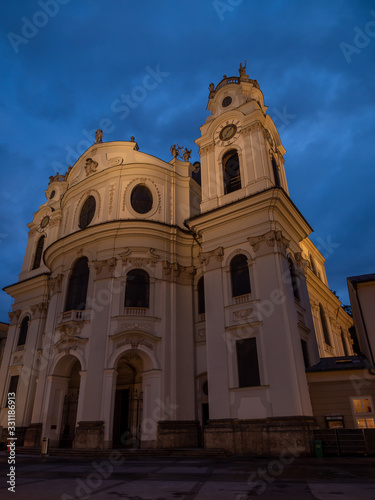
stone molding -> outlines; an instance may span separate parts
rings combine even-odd
[[[163,261],[163,279],[169,281],[174,282],[178,282],[184,284],[190,284],[194,277],[196,271],[194,266],[182,266],[176,262],[172,263],[168,261]]]
[[[62,291],[62,288],[63,274],[58,274],[57,276],[49,279],[48,284],[48,289],[50,298],[53,294],[58,293]]]
[[[99,260],[93,261],[94,268],[96,272],[96,278],[99,279],[111,278],[114,277],[114,271],[117,263],[117,259],[113,256],[112,258],[104,260]]]
[[[147,257],[131,256],[131,254],[135,252],[139,253],[141,251],[138,249],[133,249],[130,247],[125,247],[122,253],[119,254],[119,258],[121,259],[123,265],[129,264],[138,267],[144,267],[148,265],[155,267],[156,264],[160,257],[155,248],[149,248],[147,252]],[[143,253],[145,252],[143,249]]]
[[[39,319],[43,317],[44,317],[48,310],[48,302],[41,302],[37,304],[30,307],[33,317],[33,319]]]
[[[19,318],[21,313],[21,309],[20,311],[19,309],[8,313],[8,315],[10,319],[10,325],[14,325],[17,324]]]
[[[200,252],[199,257],[200,264],[206,267],[210,266],[210,269],[216,269],[221,267],[221,264],[224,258],[224,251],[223,247],[219,247],[211,251],[205,252]]]
[[[264,253],[268,253],[267,249],[273,250],[275,252],[281,252],[285,254],[286,250],[288,249],[291,241],[284,237],[281,230],[271,230],[264,234],[259,236],[253,237],[249,237],[248,240],[254,251],[257,252],[262,249]]]
[[[130,324],[123,324],[120,328],[120,332],[110,336],[110,337],[113,342],[113,352],[125,345],[131,345],[132,349],[137,349],[140,344],[153,352],[155,350],[158,343],[161,339],[150,332],[146,332],[139,329],[145,325],[138,325],[135,327]],[[131,331],[127,332],[122,330],[123,325]],[[134,332],[137,328],[139,331]]]

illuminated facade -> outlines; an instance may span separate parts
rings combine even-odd
[[[311,228],[289,197],[283,157],[285,152],[272,119],[267,115],[262,92],[241,66],[239,77],[224,78],[216,87],[211,83],[208,106],[210,112],[199,137],[201,183],[185,149],[184,160],[178,158],[178,148],[171,147],[173,159],[168,163],[139,151],[135,141],[105,143],[99,130],[95,142],[65,175],[51,176],[46,198],[29,225],[30,233],[19,282],[5,289],[15,299],[0,378],[2,412],[0,425],[6,426],[6,396],[9,386],[17,390],[17,426],[26,446],[39,446],[42,437],[48,437],[52,446],[102,449],[116,446],[173,447],[207,446],[236,452],[273,453],[282,448],[284,436],[293,436],[301,453],[309,453],[311,432],[315,425],[305,367],[319,362],[319,357],[354,354],[348,330],[352,322],[328,288],[322,256],[308,238]]]

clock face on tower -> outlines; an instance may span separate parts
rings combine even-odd
[[[218,128],[215,133],[214,140],[217,145],[225,146],[235,141],[238,137],[241,129],[241,125],[239,121],[235,119],[222,123]]]
[[[237,128],[235,124],[229,124],[231,125],[226,125],[220,132],[219,136],[222,141],[225,141],[231,139],[235,134],[237,130]]]

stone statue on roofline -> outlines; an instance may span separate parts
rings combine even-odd
[[[96,144],[97,143],[102,143],[103,135],[103,131],[101,129],[97,129],[95,133]]]
[[[176,148],[176,143],[174,146],[173,144],[170,148],[171,153],[173,158],[177,158],[178,154],[179,156],[178,146],[178,144]]]
[[[247,60],[245,60],[245,64],[243,67],[241,62],[240,64],[239,71],[240,77],[247,76],[246,74],[246,70]]]
[[[183,158],[185,162],[188,162],[191,156],[192,150],[188,150],[188,148],[185,148],[184,152],[183,153]]]

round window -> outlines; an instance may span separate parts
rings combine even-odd
[[[131,194],[131,206],[137,213],[141,214],[145,214],[149,212],[152,208],[153,203],[153,199],[151,191],[144,185],[137,185],[133,190]]]
[[[232,102],[232,98],[229,96],[227,96],[223,99],[222,103],[222,107],[226,107],[230,105]]]
[[[86,200],[82,207],[79,219],[79,226],[81,229],[85,229],[91,222],[95,214],[96,206],[96,201],[94,197],[93,196],[89,196]]]

